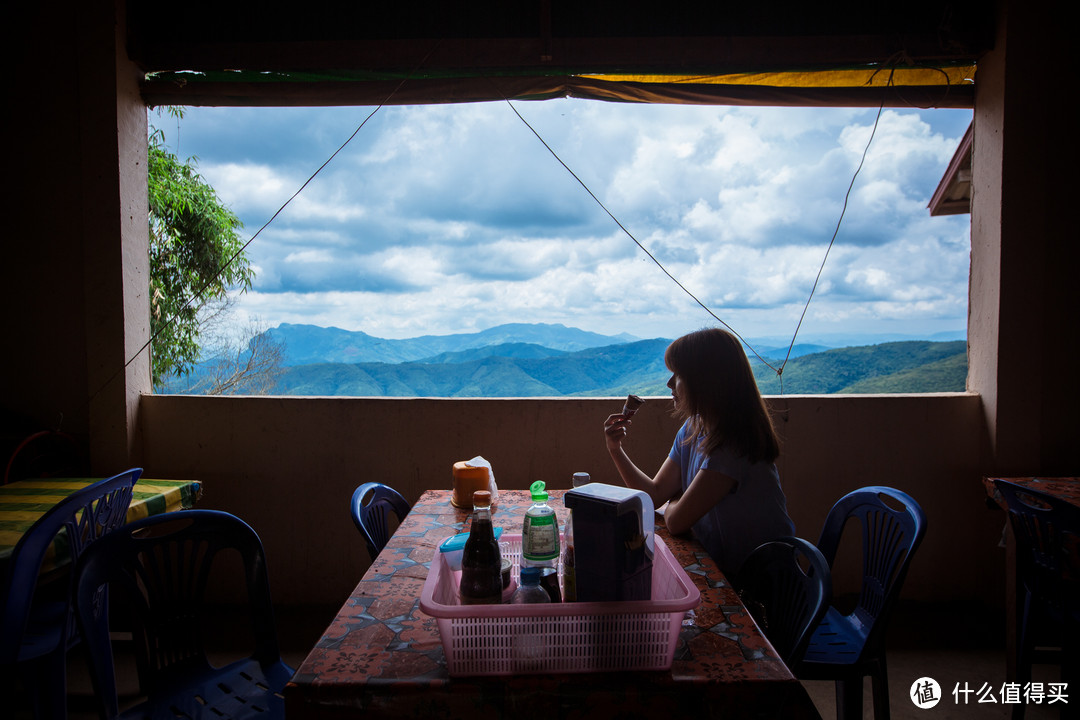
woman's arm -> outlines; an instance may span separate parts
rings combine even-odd
[[[685,492],[678,498],[670,501],[664,515],[666,527],[674,535],[685,533],[713,507],[734,490],[737,483],[732,477],[703,467],[696,475]],[[669,457],[668,462],[673,462]]]
[[[608,451],[623,482],[629,488],[646,492],[651,498],[655,507],[659,507],[682,491],[679,465],[668,456],[655,477],[651,477],[639,469],[630,459],[622,446],[622,441],[626,437],[631,421],[621,414],[613,414],[605,422],[605,436]]]

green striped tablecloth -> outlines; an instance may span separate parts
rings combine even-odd
[[[95,482],[101,478],[47,478],[24,480],[0,486],[0,564],[6,563],[23,533],[60,500],[75,491]],[[163,480],[142,478],[134,485],[132,500],[126,518],[128,522],[149,516],[193,507],[201,495],[201,482],[192,480]]]

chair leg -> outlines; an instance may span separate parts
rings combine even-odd
[[[890,720],[890,710],[886,660],[883,653],[876,661],[876,666],[871,673],[874,715],[875,720]]]
[[[1017,633],[1014,656],[1015,674],[1015,681],[1022,689],[1031,681],[1032,669],[1032,645],[1030,644],[1031,622],[1030,614],[1031,596],[1026,592],[1020,597],[1018,617],[1016,621]],[[1011,714],[1012,720],[1023,720],[1026,710],[1025,703],[1021,702],[1013,705]]]
[[[35,720],[43,720],[48,717],[54,720],[67,720],[66,691],[66,653],[60,649],[48,655],[25,664],[23,677]]]
[[[67,720],[67,700],[66,663],[67,657],[66,648],[60,648],[52,654],[49,664],[51,666],[50,673],[51,697],[48,705],[52,717],[58,720]]]
[[[1062,664],[1060,678],[1068,689],[1080,687],[1080,616],[1076,612],[1066,612],[1064,620],[1064,637],[1062,647]],[[1077,710],[1073,704],[1074,700],[1070,696],[1070,702],[1060,706],[1060,718],[1068,718],[1075,717]]]
[[[863,678],[859,676],[843,680],[837,680],[835,684],[836,690],[837,720],[861,720],[863,707]]]

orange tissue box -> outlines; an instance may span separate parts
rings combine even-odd
[[[459,461],[453,464],[453,488],[451,503],[456,507],[469,509],[473,507],[472,497],[474,491],[490,490],[490,473],[488,467],[468,465],[468,461]]]

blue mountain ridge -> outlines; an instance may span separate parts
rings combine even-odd
[[[417,361],[450,353],[458,353],[501,345],[529,344],[556,351],[568,352],[634,341],[641,339],[625,333],[609,336],[556,324],[504,324],[473,333],[463,333],[444,335],[427,335],[405,339],[389,339],[376,337],[363,332],[307,325],[283,323],[267,332],[276,340],[285,344],[287,366],[317,363],[404,362]]]
[[[625,394],[624,387],[642,388],[648,386],[652,395],[661,391],[669,375],[663,363],[663,352],[669,342],[664,339],[652,339],[561,353],[547,357],[509,357],[493,354],[477,359],[457,358],[459,362],[354,363],[326,363],[289,367],[280,381],[277,392],[291,395],[449,397],[523,397]]]
[[[608,336],[554,324],[509,324],[478,332],[394,340],[336,328],[283,324],[268,332],[283,345],[287,358],[272,394],[325,396],[468,397],[615,396],[631,392],[641,395],[666,395],[669,374],[662,360],[669,338],[640,340],[627,334]],[[873,344],[874,337],[862,336],[863,345],[835,348],[822,344],[831,338],[816,336],[790,347],[752,339],[747,351],[762,393],[911,392],[963,391],[967,362],[965,341],[894,340]],[[190,376],[170,379],[164,392],[196,392],[202,369],[199,365]],[[781,385],[774,369],[788,359]]]
[[[311,325],[283,323],[267,332],[276,340],[285,344],[287,366],[321,363],[410,362],[442,358],[438,362],[453,362],[496,354],[491,348],[507,344],[498,354],[509,357],[545,356],[542,349],[567,352],[637,341],[643,339],[627,333],[604,335],[559,324],[537,323],[514,323],[498,325],[478,332],[420,336],[406,339],[381,338],[363,332]],[[842,334],[807,336],[795,344],[789,356],[796,357],[835,348],[913,340],[946,341],[964,339],[964,332],[956,331],[924,337],[895,334]],[[790,338],[771,336],[747,339],[754,351],[766,358],[781,359],[787,356]],[[528,349],[521,347],[513,349],[515,345],[534,346]],[[462,353],[458,360],[450,359],[457,353]]]

